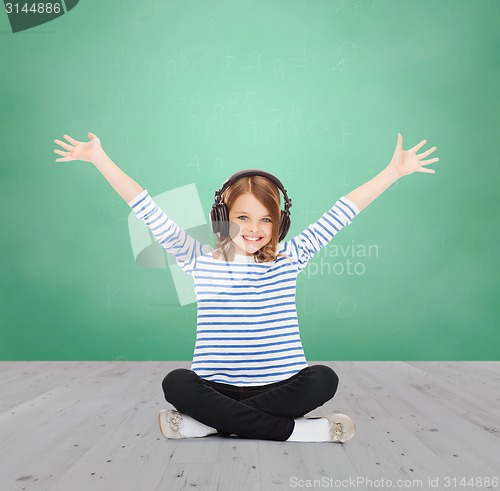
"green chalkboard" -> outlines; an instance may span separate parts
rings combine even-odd
[[[56,163],[53,140],[67,134],[84,141],[89,130],[98,135],[109,157],[154,197],[194,184],[206,220],[216,191],[232,173],[245,168],[261,168],[279,177],[292,199],[290,239],[320,217],[337,200],[379,173],[391,158],[400,131],[405,150],[427,138],[426,149],[437,145],[435,174],[420,173],[403,177],[368,206],[298,276],[297,305],[301,335],[308,360],[500,360],[498,220],[500,51],[497,22],[500,6],[498,1],[311,1],[111,1],[85,0],[49,22],[13,33],[6,13],[0,16],[0,144],[2,165],[0,355],[3,360],[191,360],[196,332],[196,304],[179,302],[171,259],[164,258],[163,267],[138,265],[129,231],[129,207],[91,164],[83,162]],[[180,214],[184,205],[181,200],[165,213]]]

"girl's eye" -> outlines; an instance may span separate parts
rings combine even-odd
[[[238,216],[240,217],[236,217],[239,219],[248,218],[245,216]],[[267,221],[266,223],[270,223],[271,221],[270,219],[266,218],[262,219],[264,220],[268,220]]]

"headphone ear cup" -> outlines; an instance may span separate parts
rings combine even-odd
[[[286,236],[290,227],[290,218],[288,213],[285,213],[282,209],[281,211],[280,226],[279,231],[279,235],[278,242],[281,242]]]
[[[227,207],[224,203],[216,205],[212,208],[211,213],[212,232],[215,234],[218,234],[219,238],[225,238],[229,236],[229,223]]]
[[[229,237],[229,215],[228,210],[226,205],[222,203],[222,204],[219,205],[219,210],[220,230],[221,238],[225,238]]]
[[[209,213],[211,226],[212,233],[216,235],[218,232],[218,223],[216,217],[216,207],[215,205],[211,207],[210,214]]]

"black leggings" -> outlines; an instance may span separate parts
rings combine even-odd
[[[215,382],[202,378],[191,370],[183,368],[174,369],[166,375],[162,383],[165,399],[179,411],[210,427],[216,429],[221,436],[228,437],[233,434],[241,438],[282,441],[286,441],[292,433],[295,425],[294,418],[299,418],[333,398],[337,390],[339,379],[334,370],[325,365],[314,365],[305,368],[286,380],[266,385],[243,387]]]

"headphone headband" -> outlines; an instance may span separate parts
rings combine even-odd
[[[284,196],[285,212],[288,212],[292,205],[292,200],[288,197],[287,192],[280,180],[271,174],[262,170],[256,169],[247,169],[236,173],[229,177],[224,183],[220,189],[215,192],[215,203],[218,204],[222,203],[221,197],[224,191],[237,180],[244,177],[259,176],[265,177],[273,181],[280,190]]]
[[[268,172],[258,169],[248,169],[238,172],[229,177],[224,183],[220,189],[215,192],[215,201],[210,214],[213,234],[219,234],[219,237],[227,237],[229,233],[227,225],[229,219],[228,216],[227,208],[222,201],[222,193],[237,180],[244,177],[259,176],[265,177],[273,182],[283,194],[285,209],[281,211],[280,225],[279,230],[279,241],[283,240],[290,227],[290,214],[289,210],[292,205],[292,200],[288,197],[287,192],[280,180]]]

